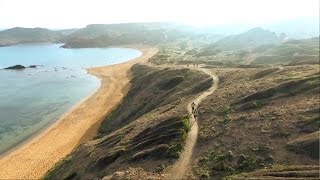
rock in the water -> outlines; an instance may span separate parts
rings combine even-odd
[[[3,69],[12,70],[19,70],[24,69],[27,67],[20,65],[14,65],[16,66],[11,66]]]

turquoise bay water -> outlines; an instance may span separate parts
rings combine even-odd
[[[96,77],[88,74],[83,68],[114,64],[141,56],[141,52],[137,50],[124,48],[97,48],[75,49],[67,49],[59,48],[60,44],[29,44],[27,45],[20,45],[0,48],[0,69],[13,65],[20,64],[25,66],[36,65],[41,65],[34,69],[30,68],[21,71],[13,70],[0,70],[0,154],[15,146],[57,119],[64,113],[83,98],[91,94],[99,87],[100,83]]]

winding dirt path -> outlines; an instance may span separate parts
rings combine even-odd
[[[209,75],[213,78],[213,84],[210,88],[195,99],[189,103],[187,107],[190,119],[191,125],[192,123],[191,129],[187,136],[186,141],[186,143],[183,151],[180,156],[180,157],[175,163],[170,170],[168,174],[168,178],[171,179],[186,179],[188,178],[188,174],[191,170],[191,157],[193,153],[193,150],[197,140],[198,136],[198,123],[195,119],[192,113],[191,103],[194,102],[195,104],[195,108],[197,108],[200,103],[208,96],[214,92],[217,89],[218,85],[218,79],[210,70],[203,68],[191,68],[189,69],[195,70],[199,70]]]

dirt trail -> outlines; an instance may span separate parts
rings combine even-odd
[[[195,119],[192,113],[191,103],[194,102],[195,104],[195,108],[197,108],[200,103],[208,96],[214,92],[217,89],[218,85],[218,79],[210,70],[202,68],[191,68],[189,69],[195,70],[199,70],[209,75],[213,78],[214,83],[211,88],[206,91],[189,103],[187,107],[190,119],[190,121],[192,125],[191,129],[187,136],[186,141],[186,143],[183,151],[180,156],[180,157],[175,163],[170,170],[168,174],[168,178],[173,179],[187,179],[188,177],[188,172],[190,172],[191,168],[191,157],[193,153],[193,150],[197,140],[198,134],[198,123]]]

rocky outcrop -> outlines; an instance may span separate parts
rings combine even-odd
[[[25,67],[27,66],[19,65],[13,65],[15,66],[11,66],[3,69],[10,70],[22,70],[28,68],[36,68],[39,66],[37,65],[32,65]]]
[[[15,66],[11,66],[3,69],[10,70],[21,70],[27,68],[25,66],[21,65],[13,65]]]

